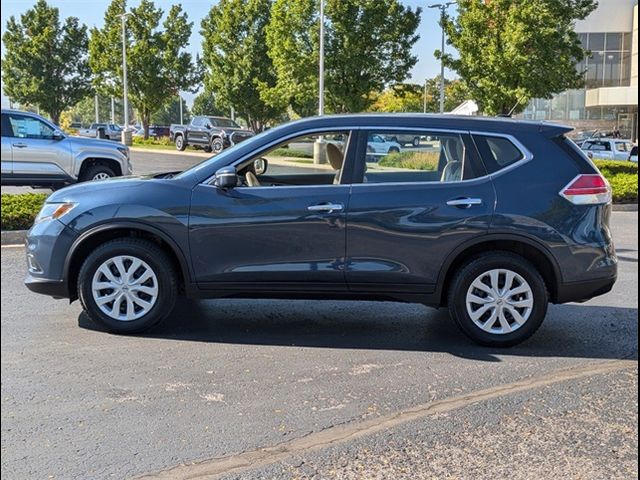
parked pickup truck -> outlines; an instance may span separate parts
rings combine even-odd
[[[217,154],[221,152],[226,148],[241,142],[255,135],[251,130],[244,129],[232,120],[224,117],[206,116],[195,116],[188,126],[173,124],[170,128],[170,138],[175,144],[177,150],[183,151],[188,145],[203,148],[205,151]]]
[[[120,141],[122,134],[122,128],[118,125],[110,123],[92,123],[88,129],[80,129],[77,134],[84,137],[96,138]]]
[[[598,139],[590,139],[582,143],[581,148],[587,155],[590,159],[609,160],[616,160],[625,161],[629,159],[629,155],[632,149],[633,145],[631,141],[627,140],[604,138]]]
[[[1,116],[1,138],[2,142],[1,155],[2,172],[1,177],[2,185],[42,187],[55,189],[78,182],[96,180],[106,180],[112,177],[132,175],[128,146],[110,141],[69,136],[62,132],[58,127],[47,120],[35,114],[16,110],[2,109]]]

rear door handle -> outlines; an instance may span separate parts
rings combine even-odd
[[[27,144],[23,143],[13,143],[12,146],[18,148],[26,148],[27,146]]]
[[[345,208],[342,204],[326,203],[324,204],[313,205],[307,207],[307,210],[311,212],[315,212],[332,213],[337,211],[341,211]]]
[[[447,203],[448,206],[453,206],[461,208],[469,208],[472,206],[478,206],[483,204],[482,199],[478,198],[472,198],[465,197],[461,198],[458,198],[450,200]]]

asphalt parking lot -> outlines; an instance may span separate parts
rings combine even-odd
[[[2,440],[2,478],[225,478],[314,479],[521,478],[637,478],[637,423],[638,213],[614,213],[613,227],[620,260],[620,278],[613,292],[584,304],[553,306],[541,330],[525,344],[505,351],[478,347],[461,335],[443,311],[399,303],[235,300],[181,302],[169,320],[146,335],[126,337],[103,333],[82,314],[79,305],[31,294],[22,284],[25,268],[22,248],[3,248],[1,304]],[[160,159],[162,170],[183,159],[175,156]]]

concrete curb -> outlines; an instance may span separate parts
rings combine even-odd
[[[638,205],[637,203],[635,204],[614,204],[613,207],[613,211],[618,212],[638,212]]]
[[[1,246],[10,245],[23,245],[25,240],[26,235],[29,230],[18,230],[14,231],[0,231],[1,239]]]

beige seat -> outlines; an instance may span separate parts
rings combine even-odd
[[[258,187],[262,185],[255,174],[249,171],[245,175],[245,180],[248,186],[251,187]]]
[[[460,139],[454,138],[449,138],[447,139],[443,139],[443,149],[447,162],[442,172],[441,178],[441,182],[453,182],[462,180],[463,170],[464,147]]]
[[[327,158],[332,168],[337,171],[333,183],[338,185],[340,182],[340,176],[344,161],[344,155],[337,145],[331,143],[327,143],[326,148]]]

